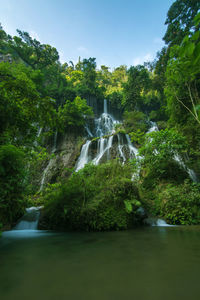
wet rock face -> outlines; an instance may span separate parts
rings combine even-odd
[[[135,156],[131,155],[130,150],[125,134],[121,133],[117,133],[119,134],[114,134],[111,136],[100,139],[100,138],[93,139],[90,144],[88,151],[88,162],[93,161],[93,162],[97,161],[99,162],[96,164],[103,163],[104,163],[110,160],[118,158],[122,163],[129,160],[129,159],[134,157]],[[112,143],[110,149],[109,146],[109,139],[112,139]],[[102,149],[101,154],[100,151],[101,147]],[[98,156],[99,156],[99,160],[98,160]]]
[[[84,140],[83,137],[81,137],[74,133],[65,133],[65,134],[58,136],[57,142],[56,146],[55,151],[53,151],[54,156],[48,161],[44,167],[42,172],[42,176],[40,180],[44,186],[48,183],[53,183],[57,182],[60,177],[65,177],[69,175],[69,171],[67,169],[73,168],[80,153],[80,149],[82,144]]]
[[[51,140],[49,152],[50,152],[54,155],[44,167],[41,179],[40,192],[47,183],[54,183],[58,181],[60,177],[68,176],[71,173],[66,169],[73,168],[77,171],[84,167],[87,163],[91,162],[97,165],[106,161],[118,158],[123,163],[134,157],[137,153],[137,149],[132,145],[129,136],[123,133],[116,133],[115,129],[120,122],[114,118],[109,112],[109,106],[105,98],[103,103],[97,103],[95,99],[91,98],[88,104],[94,107],[98,113],[101,112],[101,115],[97,118],[89,119],[85,126],[85,130],[80,138],[81,132],[71,133],[73,132],[66,133],[62,135],[55,133]],[[87,136],[84,141],[83,135]],[[100,104],[104,107],[98,108]]]

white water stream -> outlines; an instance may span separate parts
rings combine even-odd
[[[94,137],[100,138],[97,141],[97,148],[96,153],[93,153],[93,155],[90,155],[90,149],[93,143],[91,140],[87,140],[85,144],[82,147],[80,156],[76,167],[76,171],[77,171],[84,167],[90,161],[97,165],[101,162],[102,159],[107,160],[111,159],[111,150],[113,146],[113,142],[115,131],[115,125],[120,123],[119,121],[114,119],[108,112],[107,106],[107,102],[108,101],[104,100],[104,111],[99,118],[95,119],[94,125],[95,125],[94,133]],[[118,134],[114,137],[116,137],[118,141],[117,148],[117,154],[121,159],[123,164],[126,160],[128,156],[124,153],[128,148],[129,154],[129,158],[136,156],[138,154],[138,150],[132,144],[128,135],[127,134],[124,140],[120,134]],[[87,132],[90,139],[92,134],[88,127],[86,127]]]
[[[17,225],[15,226],[13,230],[37,230],[38,223],[40,214],[40,209],[43,207],[31,207],[26,209],[26,213],[21,219]]]

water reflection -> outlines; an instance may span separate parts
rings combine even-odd
[[[18,299],[22,300],[49,299],[77,299],[98,300],[111,299],[120,300],[124,299],[149,300],[186,300],[190,299],[195,300],[199,299],[200,288],[199,283],[200,243],[200,227],[151,227],[119,232],[93,233],[65,233],[43,232],[34,231],[27,239],[28,232],[5,232],[0,240],[0,291],[1,299],[6,300]]]

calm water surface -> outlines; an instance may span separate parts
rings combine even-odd
[[[60,300],[64,299],[91,300],[117,299],[124,300],[128,299],[143,300],[200,300],[200,227],[148,227],[129,231],[98,233],[51,233],[34,231],[30,232],[25,231],[20,233],[13,231],[4,233],[0,240],[0,300]]]

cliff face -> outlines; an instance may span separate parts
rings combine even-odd
[[[114,134],[111,136],[107,138],[100,139],[95,139],[91,141],[91,144],[88,150],[88,153],[89,161],[93,161],[97,164],[101,163],[105,163],[106,161],[114,159],[118,159],[123,163],[124,163],[135,156],[134,155],[133,151],[130,147],[130,145],[128,142],[126,135],[122,133],[117,133],[119,134]],[[137,152],[137,148],[134,148],[136,153]]]
[[[115,125],[119,123],[114,117],[114,111],[110,114],[111,106],[106,100],[98,102],[94,97],[87,100],[88,104],[93,107],[95,117],[88,120],[85,128],[85,132],[81,131],[78,132],[68,131],[61,135],[56,133],[51,138],[47,143],[49,151],[52,155],[49,161],[45,162],[42,168],[41,176],[38,177],[39,190],[41,191],[47,183],[53,183],[58,182],[60,178],[67,177],[70,173],[68,169],[74,167],[76,171],[82,168],[87,163],[91,161],[96,165],[111,159],[118,158],[123,162],[127,161],[132,155],[132,151],[130,147],[130,144],[125,134],[115,134]]]
[[[68,168],[73,168],[75,165],[79,155],[81,147],[84,141],[83,137],[72,132],[68,132],[58,136],[55,145],[52,146],[53,151],[52,152],[52,158],[46,162],[42,169],[42,173],[40,179],[41,184],[40,185],[40,190],[42,190],[44,186],[48,183],[53,183],[57,182],[60,178],[65,177],[69,175]]]

